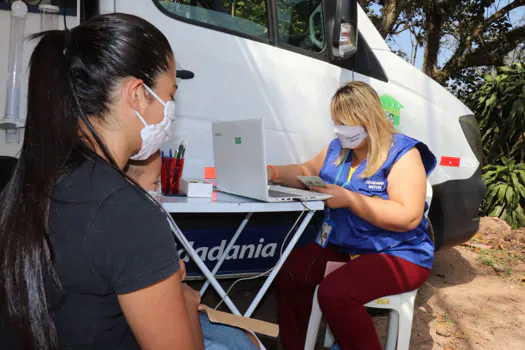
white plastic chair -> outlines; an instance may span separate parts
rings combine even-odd
[[[408,350],[409,346],[412,326],[413,314],[415,299],[418,289],[404,293],[383,297],[377,299],[366,304],[366,307],[386,309],[390,309],[386,350],[392,350],[396,349],[396,342],[398,350]],[[305,345],[305,350],[313,350],[315,346],[322,315],[317,296],[319,286],[315,290],[311,314],[308,326],[307,335]],[[333,345],[334,341],[333,337],[328,327],[324,342],[324,346],[329,347]]]
[[[409,348],[413,317],[414,306],[417,289],[405,293],[382,297],[365,304],[365,307],[386,309],[390,309],[388,330],[386,346],[386,350],[395,350],[397,345],[397,350],[408,350]],[[313,350],[315,346],[322,315],[317,296],[319,285],[315,289],[311,312],[307,331],[307,335],[305,345],[305,350]],[[327,327],[324,343],[324,347],[331,347],[335,341],[329,328]],[[430,208],[433,192],[431,186],[427,179],[427,185],[426,202]],[[424,215],[428,216],[428,208]]]

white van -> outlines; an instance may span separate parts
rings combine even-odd
[[[454,245],[469,239],[478,229],[478,209],[485,190],[481,177],[480,162],[482,153],[478,125],[470,110],[443,87],[393,53],[355,0],[250,0],[238,1],[204,0],[163,1],[157,0],[131,1],[127,0],[101,1],[100,12],[123,12],[140,16],[153,23],[166,34],[175,52],[179,77],[192,79],[179,79],[179,90],[176,95],[178,116],[172,147],[184,140],[187,146],[184,176],[202,178],[204,166],[213,166],[211,122],[261,117],[265,120],[268,162],[272,164],[285,164],[305,161],[320,151],[334,137],[329,108],[330,97],[341,84],[354,79],[367,82],[379,92],[386,112],[398,130],[426,143],[435,154],[439,165],[429,179],[433,187],[433,199],[429,216],[434,228],[437,246]],[[253,11],[242,11],[234,6],[249,6]],[[357,30],[357,50],[352,48]],[[260,9],[254,17],[255,8]]]
[[[213,121],[264,117],[268,161],[271,165],[303,162],[319,152],[334,137],[329,108],[330,98],[339,86],[350,80],[362,80],[373,86],[380,94],[386,113],[398,130],[426,143],[435,154],[439,164],[429,179],[434,189],[430,215],[438,247],[458,244],[470,238],[478,230],[478,208],[485,191],[480,171],[481,145],[477,123],[470,110],[444,88],[393,53],[355,0],[110,0],[77,0],[79,11],[97,9],[99,13],[122,12],[137,15],[151,22],[166,34],[175,53],[178,71],[177,118],[171,147],[175,148],[183,139],[187,146],[184,177],[202,177],[205,166],[213,166],[211,127]],[[38,23],[34,14],[28,24],[33,30]]]

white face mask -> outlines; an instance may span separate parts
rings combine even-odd
[[[336,126],[334,131],[340,141],[343,148],[348,149],[353,149],[357,147],[367,138],[368,134],[365,129],[361,126],[351,126],[343,125],[341,126]]]
[[[140,120],[144,124],[144,128],[141,130],[142,146],[138,153],[131,157],[132,160],[145,160],[159,150],[161,146],[169,140],[171,136],[171,125],[175,118],[175,101],[171,100],[164,102],[154,91],[144,84],[144,86],[164,107],[164,115],[163,119],[160,123],[148,125],[139,112],[135,111],[135,113]]]

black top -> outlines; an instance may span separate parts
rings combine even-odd
[[[50,226],[55,254],[55,269],[64,292],[58,305],[52,306],[52,313],[62,348],[85,349],[140,349],[126,321],[116,295],[129,293],[154,284],[174,274],[179,268],[179,259],[174,238],[165,215],[153,202],[128,182],[116,171],[102,161],[87,160],[82,165],[59,181],[54,188],[50,209]],[[48,293],[52,292],[48,285]]]

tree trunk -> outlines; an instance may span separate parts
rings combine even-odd
[[[458,49],[445,65],[442,70],[443,78],[453,77],[463,69],[470,67],[489,66],[497,66],[502,65],[505,54],[513,50],[521,44],[525,39],[525,26],[518,27],[500,36],[492,41],[484,43],[483,45],[478,47],[471,52],[463,52],[462,50]]]
[[[426,15],[426,45],[423,66],[423,72],[434,79],[434,69],[437,65],[437,62],[440,45],[441,32],[443,21],[443,12],[433,1],[430,9]]]
[[[381,21],[379,27],[379,31],[382,37],[385,39],[391,31],[399,16],[400,11],[400,7],[397,0],[387,0],[381,10]]]

